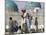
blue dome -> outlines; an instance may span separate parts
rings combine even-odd
[[[11,0],[5,0],[5,7],[7,8],[11,8],[9,9],[14,8],[15,11],[18,11],[18,7],[17,7],[16,3],[15,3]]]
[[[31,7],[37,7],[41,8],[41,4],[38,2],[31,2]]]

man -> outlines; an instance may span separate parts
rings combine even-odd
[[[36,31],[37,33],[38,31],[38,23],[37,16],[35,19]]]
[[[32,15],[31,18],[28,12],[25,18],[25,22],[27,26],[29,33],[30,31],[30,30],[32,19]]]
[[[29,24],[30,26],[28,27],[31,27],[32,20],[32,16],[30,17],[29,18]]]
[[[10,26],[9,30],[10,34],[8,35],[12,35],[14,33],[12,32],[13,26],[12,28],[13,22],[12,17],[10,17],[9,20],[9,28]]]

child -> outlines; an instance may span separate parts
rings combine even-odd
[[[19,26],[19,28],[17,32],[18,33],[20,34],[21,32],[21,26]]]

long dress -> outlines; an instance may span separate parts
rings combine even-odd
[[[15,24],[15,21],[12,21],[10,24],[10,32],[17,32],[18,28],[17,21]]]

